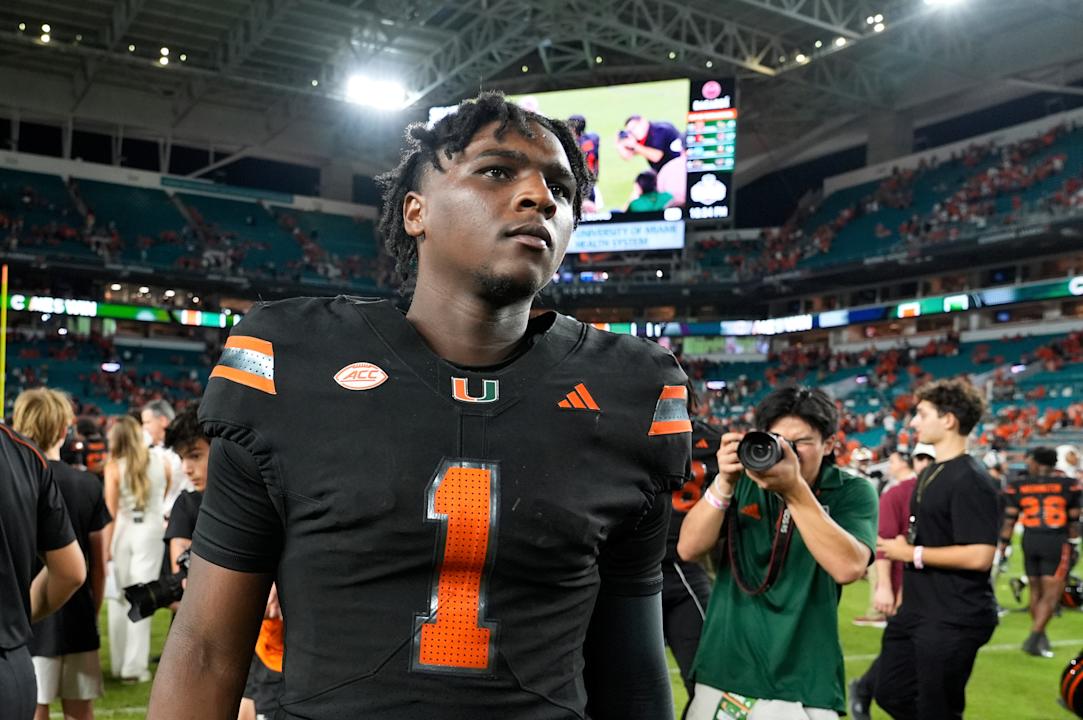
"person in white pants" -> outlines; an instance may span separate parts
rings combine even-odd
[[[117,419],[109,433],[110,460],[105,469],[105,502],[116,521],[112,537],[107,539],[112,559],[113,590],[108,601],[108,630],[112,675],[126,682],[146,682],[150,680],[149,661],[151,626],[150,617],[134,624],[128,617],[129,603],[123,598],[123,588],[156,579],[161,572],[163,539],[163,500],[169,489],[171,472],[161,453],[148,449],[143,441],[141,425],[132,417],[124,416]]]

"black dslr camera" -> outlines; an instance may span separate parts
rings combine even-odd
[[[782,460],[784,456],[783,443],[787,443],[796,453],[797,449],[795,444],[774,433],[758,431],[753,431],[746,434],[739,444],[737,451],[739,461],[746,469],[758,472],[766,471]]]
[[[182,582],[187,576],[191,551],[186,550],[177,557],[179,571],[175,574],[165,576],[151,582],[132,585],[124,588],[124,596],[130,604],[128,616],[132,622],[137,622],[151,616],[158,610],[181,600],[183,593]]]

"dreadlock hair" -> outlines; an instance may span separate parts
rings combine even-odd
[[[418,190],[425,166],[444,173],[440,158],[441,153],[448,160],[465,149],[483,126],[493,122],[499,123],[495,131],[496,138],[502,138],[510,129],[531,140],[537,136],[531,125],[536,125],[554,134],[560,143],[568,159],[576,184],[576,190],[572,203],[575,225],[580,221],[583,198],[588,195],[593,180],[575,138],[565,123],[522,108],[506,99],[502,92],[490,91],[461,103],[456,111],[439,120],[431,128],[422,123],[412,124],[405,129],[404,146],[400,162],[396,168],[375,178],[382,189],[383,206],[377,229],[384,241],[388,253],[396,260],[396,270],[406,284],[417,261],[417,238],[407,234],[404,227],[403,206],[406,194]]]

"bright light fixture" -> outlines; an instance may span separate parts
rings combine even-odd
[[[160,54],[163,56],[167,56],[171,53],[168,47],[161,47],[160,50]]]
[[[817,40],[814,44],[815,48],[819,49],[823,46],[823,42],[821,40]]]
[[[159,59],[159,63],[164,66],[169,64],[169,58],[165,56],[161,56]]]
[[[376,80],[358,74],[348,77],[345,93],[347,101],[357,104],[387,110],[396,110],[401,109],[405,106],[407,98],[405,88],[396,81]]]
[[[186,62],[187,58],[187,55],[183,53],[179,56],[180,61],[182,62]]]
[[[878,14],[874,17],[874,21],[877,23],[882,23],[884,20],[884,15],[882,14]]]
[[[62,336],[64,336],[68,334],[68,332],[67,328],[62,327],[58,329],[58,334]]]
[[[40,38],[41,42],[45,43],[49,43],[51,39],[49,33],[45,33],[40,36]]]
[[[876,33],[879,33],[884,31],[886,26],[882,23],[877,23],[873,28]]]
[[[595,63],[598,64],[602,64],[603,60],[603,57],[599,55],[595,57]]]
[[[839,36],[835,39],[834,44],[835,46],[840,48],[845,46],[847,43],[847,38]]]
[[[47,34],[51,32],[51,27],[50,25],[46,23],[47,24],[42,24],[41,29],[42,33]]]
[[[708,68],[712,68],[713,66],[713,61],[711,60],[707,60],[705,64],[706,67]]]
[[[23,22],[19,22],[18,27],[19,31],[25,31],[26,29],[26,24]]]
[[[677,55],[675,51],[670,51],[668,54],[668,58],[671,60],[676,59]]]
[[[175,291],[171,289],[167,289],[164,293],[164,297],[167,298],[171,298],[175,297],[176,293]]]
[[[109,288],[113,291],[120,291],[122,288],[121,284],[117,283],[113,283]]]
[[[524,74],[525,73],[529,72],[529,66],[525,64],[521,66],[521,70]]]
[[[656,277],[661,278],[662,278],[664,274],[662,270],[660,269],[656,271]]]
[[[874,24],[875,22],[874,16],[869,15],[866,19],[866,23],[870,25]]]
[[[926,5],[934,7],[941,7],[959,4],[962,0],[924,0]]]
[[[128,49],[129,52],[135,52],[136,48],[137,47],[133,44],[129,44]]]
[[[141,286],[139,289],[139,293],[141,294],[145,294],[149,293],[149,287],[145,286]]]
[[[800,64],[804,64],[808,62],[808,57],[802,53],[796,54],[796,61]]]
[[[195,304],[199,304],[200,300],[201,299],[197,296],[193,296],[192,301]]]
[[[316,87],[319,85],[319,81],[317,79],[313,79],[312,81],[311,79],[311,85],[312,87]]]

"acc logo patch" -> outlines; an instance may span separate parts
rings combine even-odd
[[[340,386],[348,390],[354,391],[371,390],[383,384],[389,377],[383,369],[371,363],[365,362],[357,362],[346,366],[335,374],[334,379]]]

